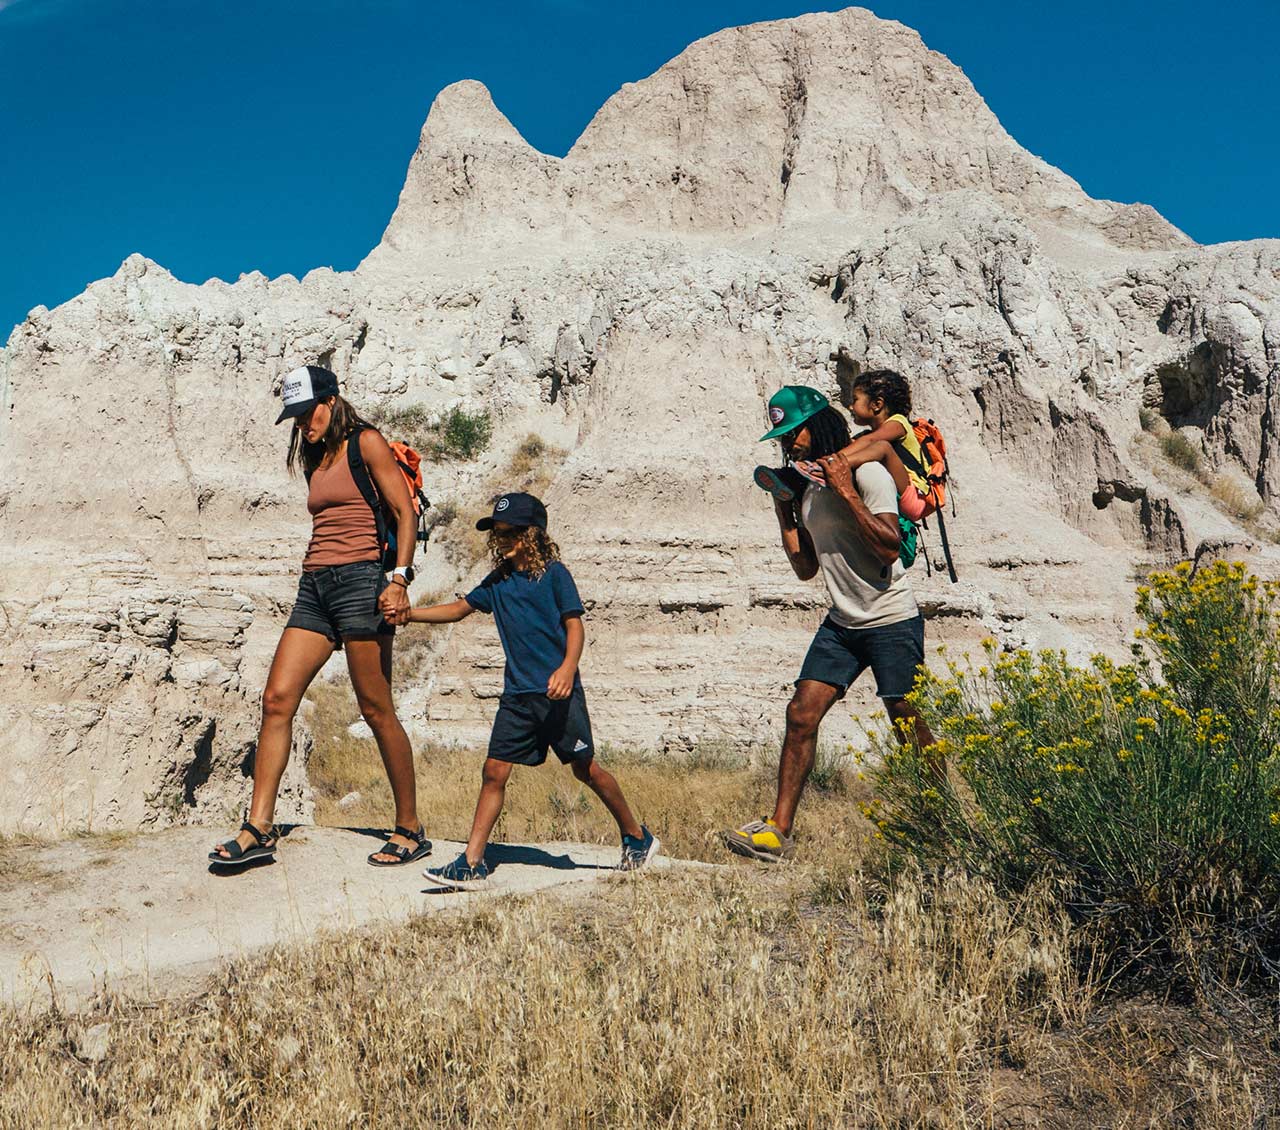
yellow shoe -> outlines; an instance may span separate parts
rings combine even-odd
[[[795,854],[795,839],[783,833],[771,820],[767,818],[751,822],[737,829],[727,830],[721,833],[725,845],[734,853],[772,863],[788,860]]]

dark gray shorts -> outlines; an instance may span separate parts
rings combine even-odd
[[[548,747],[553,748],[562,763],[589,762],[593,757],[593,743],[584,690],[577,685],[568,699],[552,700],[540,693],[516,694],[502,693],[493,726],[488,751],[489,758],[522,765],[540,765],[546,760]]]
[[[344,637],[363,638],[394,634],[395,628],[383,620],[376,602],[388,583],[381,564],[375,560],[322,568],[302,573],[295,603],[286,627],[304,629],[322,634],[340,646]]]
[[[840,627],[828,617],[819,628],[806,655],[797,681],[810,680],[822,682],[837,688],[841,697],[864,670],[871,667],[876,679],[878,696],[885,700],[903,698],[912,689],[917,669],[924,664],[924,624],[922,614],[910,619],[879,627],[857,629]]]

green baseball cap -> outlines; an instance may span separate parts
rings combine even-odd
[[[770,398],[768,405],[768,416],[770,423],[774,425],[771,430],[761,437],[760,441],[775,439],[797,428],[814,415],[830,405],[828,399],[815,389],[805,386],[784,386]]]

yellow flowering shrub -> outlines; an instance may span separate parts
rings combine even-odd
[[[1105,941],[1109,956],[1192,960],[1200,976],[1205,959],[1233,956],[1259,969],[1280,966],[1280,859],[1280,669],[1274,584],[1260,582],[1238,564],[1219,563],[1194,572],[1188,563],[1152,576],[1137,592],[1142,621],[1132,663],[1117,664],[1100,655],[1079,666],[1058,651],[1000,653],[995,640],[986,641],[983,665],[948,663],[944,674],[922,673],[911,696],[939,740],[927,755],[917,747],[899,748],[889,734],[874,735],[879,758],[872,809],[891,864],[905,857],[932,869],[960,865],[1014,893],[1049,872],[1070,909]],[[948,760],[948,780],[938,780],[929,767],[939,754]]]

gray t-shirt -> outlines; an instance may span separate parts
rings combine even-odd
[[[892,624],[916,617],[919,608],[900,561],[895,560],[891,566],[883,565],[864,542],[846,503],[832,489],[815,486],[806,488],[801,505],[802,521],[814,544],[820,569],[832,603],[831,619],[841,627],[863,629]],[[855,486],[872,514],[898,514],[898,498],[893,478],[880,463],[867,463],[856,469]]]

